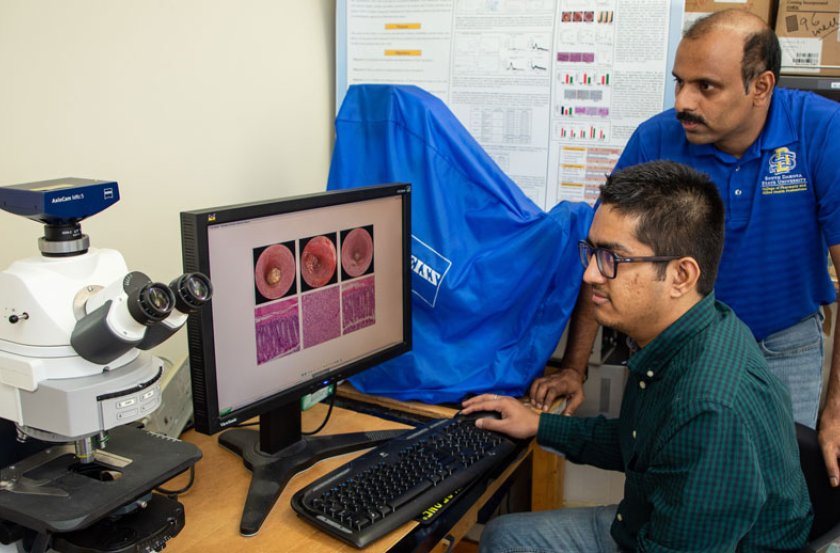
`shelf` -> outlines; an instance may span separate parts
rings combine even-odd
[[[832,77],[825,76],[789,75],[781,74],[778,85],[787,88],[792,88],[811,91],[819,94],[836,101],[840,101],[840,76]]]

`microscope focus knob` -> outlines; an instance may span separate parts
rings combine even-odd
[[[28,313],[24,312],[19,315],[17,314],[13,314],[8,318],[9,322],[13,324],[17,323],[21,320],[27,320],[29,317]]]

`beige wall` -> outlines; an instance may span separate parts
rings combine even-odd
[[[333,140],[334,94],[334,0],[0,0],[0,186],[70,176],[118,180],[121,202],[81,224],[95,247],[119,249],[130,267],[165,283],[181,272],[179,211],[324,190]],[[16,259],[37,254],[37,239],[42,233],[41,225],[0,211],[0,269]],[[158,348],[157,353],[177,364],[186,357],[185,330]]]

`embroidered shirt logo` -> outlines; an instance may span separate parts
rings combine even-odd
[[[761,195],[768,196],[808,191],[808,183],[806,177],[800,172],[793,171],[797,166],[797,154],[786,147],[782,147],[775,150],[769,158],[768,165],[769,175],[765,174],[761,183]]]
[[[775,150],[774,154],[770,157],[769,164],[769,172],[774,175],[783,174],[788,173],[796,167],[797,162],[796,157],[796,153],[791,151],[786,147],[782,147]]]
[[[412,272],[412,292],[430,306],[434,307],[443,281],[452,264],[450,260],[446,258],[416,237],[412,236],[411,268]]]

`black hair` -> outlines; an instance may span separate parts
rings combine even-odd
[[[724,232],[724,207],[717,188],[708,175],[683,164],[666,160],[658,160],[627,167],[610,175],[600,189],[600,202],[627,216],[638,217],[634,238],[653,249],[653,255],[691,257],[697,261],[701,272],[697,285],[698,292],[705,296],[713,290],[723,246]],[[664,279],[667,263],[660,263],[658,270],[659,277]]]
[[[742,29],[745,35],[741,70],[745,93],[749,93],[749,84],[759,75],[765,71],[769,70],[774,74],[776,84],[779,81],[782,55],[779,40],[774,31],[757,16],[742,9],[734,8],[712,13],[695,21],[682,36],[687,39],[698,39],[712,30],[721,28],[733,30],[738,28]]]
[[[782,55],[779,41],[775,33],[768,28],[762,31],[750,34],[745,41],[742,63],[742,75],[746,92],[750,82],[763,72],[769,70],[774,74],[776,84],[779,81]]]

